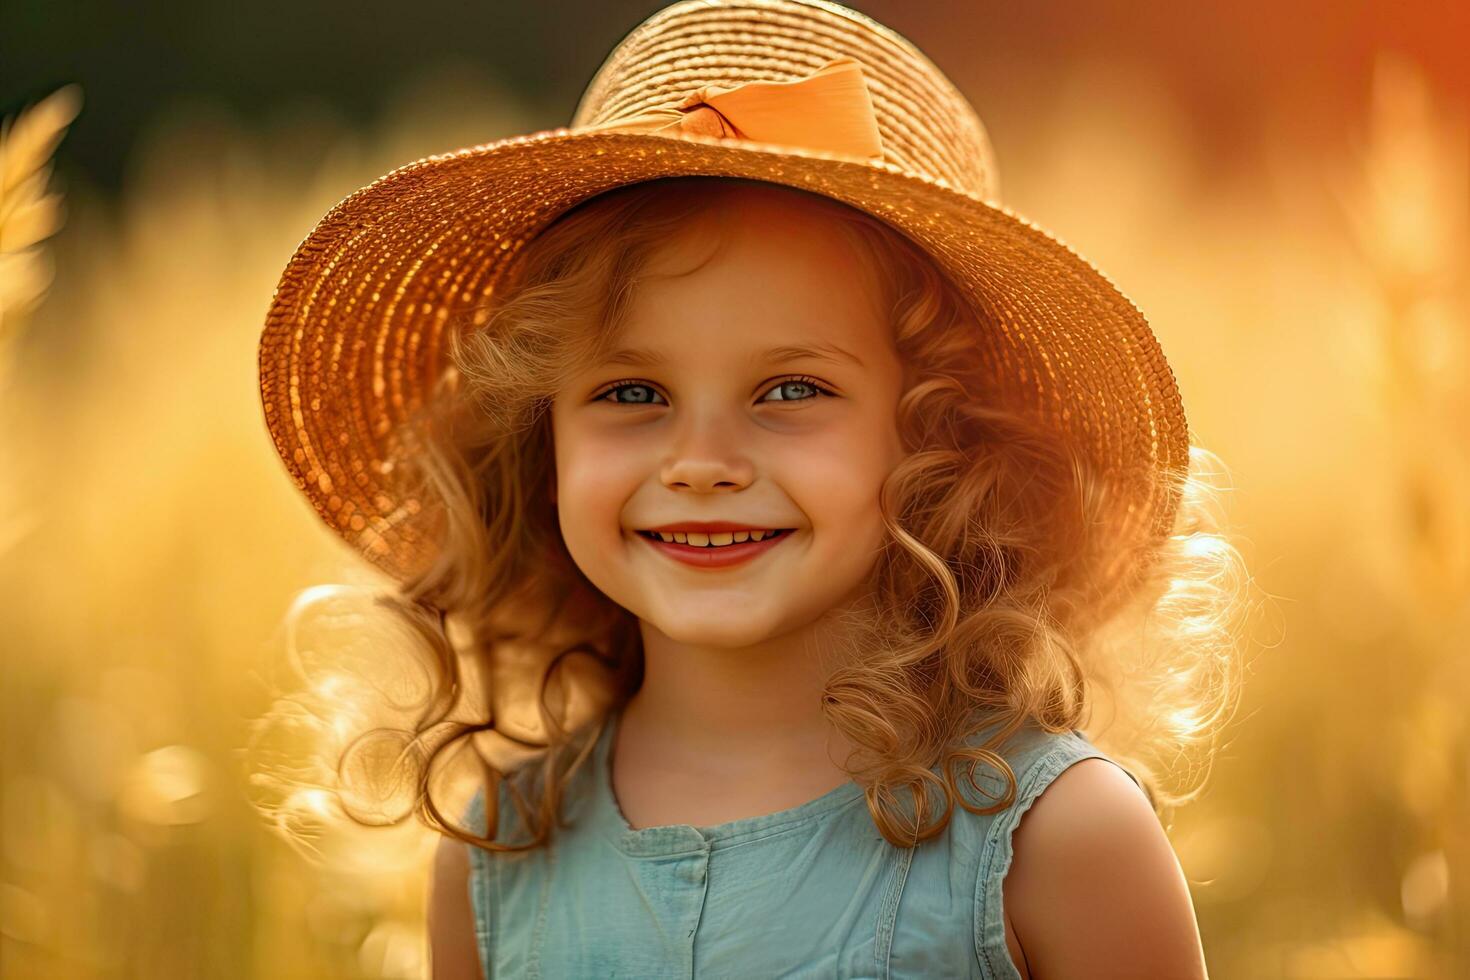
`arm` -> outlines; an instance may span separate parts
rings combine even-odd
[[[480,980],[483,976],[476,946],[474,921],[468,893],[469,866],[467,845],[445,834],[437,846],[431,875],[427,914],[430,973],[431,980]]]
[[[1031,980],[1144,976],[1204,980],[1206,967],[1188,887],[1174,852],[1148,800],[1122,769],[1105,759],[1084,759],[1059,774],[1021,819],[1013,837],[1014,859],[1004,884],[1004,904],[1013,923]]]

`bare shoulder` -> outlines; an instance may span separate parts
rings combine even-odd
[[[437,846],[432,867],[427,907],[427,925],[431,980],[481,980],[482,974],[475,938],[474,918],[469,896],[469,858],[466,844],[445,834]]]
[[[1146,796],[1121,768],[1108,760],[1095,758],[1078,761],[1059,774],[1023,815],[1013,835],[1013,864],[1003,883],[1003,904],[1022,958],[1016,959],[1019,971],[1030,980],[1119,977],[1206,978],[1206,968],[1187,882],[1167,837]]]

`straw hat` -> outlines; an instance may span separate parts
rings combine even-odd
[[[982,327],[973,342],[997,389],[1080,444],[1114,489],[1125,540],[1145,542],[1168,535],[1178,503],[1177,480],[1187,466],[1187,427],[1174,377],[1143,315],[1103,274],[1049,234],[1000,205],[990,142],[974,110],[946,76],[909,41],[858,12],[824,0],[685,0],[656,12],[615,47],[582,96],[570,127],[508,138],[410,162],[344,199],[320,221],[293,255],[273,296],[259,350],[261,394],[267,426],[288,472],[325,522],[389,575],[402,580],[427,566],[438,536],[437,510],[406,483],[406,449],[396,428],[423,404],[446,369],[446,323],[458,312],[484,306],[522,245],[573,205],[619,186],[670,175],[715,175],[758,179],[824,195],[885,220],[924,248],[974,304]]]

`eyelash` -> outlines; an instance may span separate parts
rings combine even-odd
[[[794,402],[816,401],[823,396],[832,396],[836,394],[815,379],[808,376],[794,376],[781,379],[766,390],[766,395],[777,387],[794,382],[805,384],[816,390],[818,394],[810,398],[784,399],[779,401]],[[621,403],[610,400],[607,396],[626,387],[644,387],[657,391],[654,387],[643,381],[629,379],[613,383],[604,389],[592,400],[597,401],[607,401],[611,404],[647,406],[653,403]]]

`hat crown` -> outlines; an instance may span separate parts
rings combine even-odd
[[[627,35],[609,55],[586,89],[570,123],[573,129],[598,125],[677,103],[688,94],[706,86],[734,86],[754,81],[789,82],[800,80],[833,59],[852,58],[861,65],[882,142],[882,161],[989,201],[999,196],[990,138],[972,106],[938,67],[909,41],[871,18],[828,0],[682,0],[655,13]]]

